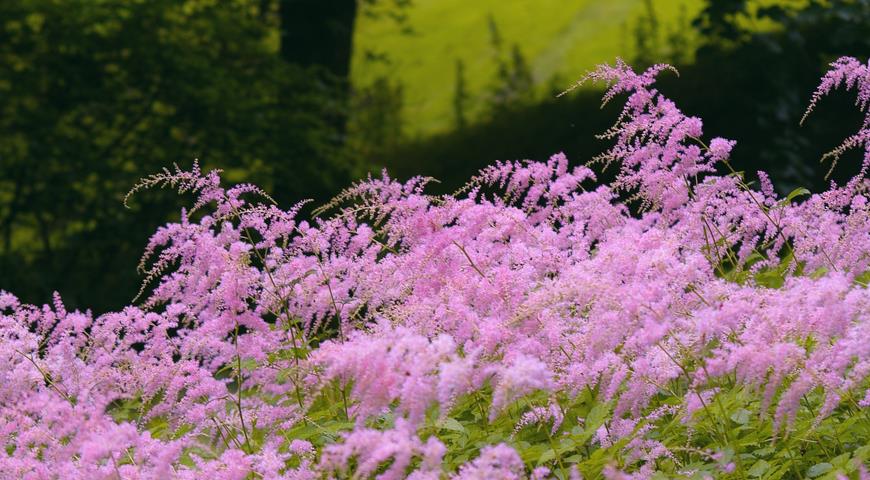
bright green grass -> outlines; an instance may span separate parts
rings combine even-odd
[[[386,75],[403,85],[405,107],[402,115],[409,136],[423,136],[448,129],[453,126],[453,99],[456,77],[456,60],[464,61],[466,83],[471,99],[469,116],[472,121],[481,114],[487,91],[492,87],[496,73],[495,52],[491,44],[488,17],[492,14],[502,38],[504,55],[517,43],[532,70],[535,82],[541,90],[549,88],[550,81],[556,77],[556,86],[565,87],[597,64],[631,54],[633,39],[628,32],[644,11],[644,1],[638,0],[417,0],[406,11],[413,34],[403,34],[395,23],[384,17],[374,19],[360,15],[355,31],[355,54],[352,65],[352,80],[356,86],[368,85],[376,77]],[[683,5],[690,19],[701,6],[701,0],[654,0],[655,10],[664,32],[674,27]],[[364,53],[367,49],[388,55],[389,64],[366,61]]]

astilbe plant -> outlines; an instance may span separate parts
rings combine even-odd
[[[815,194],[800,190],[781,198],[762,172],[757,190],[728,161],[734,141],[719,138],[703,141],[702,120],[685,115],[654,88],[655,76],[670,67],[658,65],[639,75],[622,62],[597,69],[587,78],[608,84],[605,101],[628,95],[619,120],[603,136],[614,143],[598,160],[618,169],[614,182],[597,186],[590,167],[572,167],[561,153],[544,162],[501,162],[486,168],[455,195],[427,196],[424,177],[401,183],[385,175],[355,184],[309,220],[299,218],[299,205],[284,211],[253,185],[223,188],[218,172],[168,170],[144,180],[136,189],[167,186],[197,195],[194,207],[153,234],[141,266],[146,278],[139,305],[103,315],[67,311],[59,295],[47,306],[23,305],[9,292],[0,296],[0,478],[141,478],[311,479],[330,478],[510,478],[791,477],[870,478],[870,296],[866,288],[870,258],[867,166],[870,162],[870,65],[846,57],[833,63],[809,106],[839,86],[858,91],[857,105],[866,115],[860,130],[830,154],[835,158],[848,148],[864,149],[864,166],[848,184]]]

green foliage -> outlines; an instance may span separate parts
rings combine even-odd
[[[402,14],[408,28],[398,29],[389,18],[362,16],[355,31],[352,82],[358,86],[369,86],[378,77],[386,74],[405,87],[406,94],[402,117],[410,138],[444,133],[454,126],[455,61],[464,62],[465,90],[469,96],[464,109],[469,125],[485,120],[488,116],[494,80],[499,76],[498,52],[493,51],[489,18],[497,25],[502,48],[510,67],[512,45],[517,44],[532,79],[533,92],[524,93],[537,99],[550,93],[550,81],[559,76],[558,86],[563,88],[597,64],[610,61],[617,55],[631,55],[623,25],[644,12],[643,2],[636,0],[585,0],[570,2],[559,0],[479,0],[472,2],[461,0],[415,0]],[[683,15],[694,16],[703,4],[700,0],[656,1],[655,5],[660,23],[670,25]],[[373,49],[383,61],[379,65],[371,62]]]
[[[830,61],[841,55],[865,56],[870,46],[870,4],[865,0],[788,2],[770,1],[687,3],[684,11],[678,2],[654,1],[625,4],[609,2],[589,6],[574,20],[596,24],[566,26],[570,16],[548,13],[547,1],[535,9],[536,15],[548,14],[558,20],[526,28],[536,34],[519,42],[535,81],[533,103],[522,103],[488,117],[484,93],[492,89],[498,62],[486,59],[489,48],[486,7],[455,10],[460,25],[478,25],[472,36],[433,27],[431,33],[401,40],[376,24],[362,23],[356,39],[360,43],[380,41],[391,54],[396,80],[407,85],[404,116],[408,141],[374,159],[402,177],[421,173],[441,179],[445,192],[459,187],[467,176],[496,159],[545,158],[558,150],[581,163],[601,152],[602,145],[589,140],[585,132],[603,132],[609,125],[612,114],[589,114],[599,106],[598,95],[580,90],[558,99],[553,98],[598,59],[591,51],[605,44],[611,51],[602,58],[607,61],[620,52],[633,54],[632,63],[676,62],[680,78],[662,77],[659,88],[690,114],[705,118],[705,129],[720,137],[740,139],[732,155],[735,166],[753,176],[757,170],[767,171],[784,194],[801,185],[814,192],[828,187],[824,176],[829,166],[818,163],[821,156],[839,143],[844,132],[852,132],[861,121],[847,96],[832,98],[815,113],[816,121],[800,126],[808,97]],[[451,96],[457,91],[453,68],[438,68],[439,55],[407,62],[413,45],[415,51],[445,51],[464,61],[462,109],[467,127],[451,131],[434,126],[450,120]],[[516,30],[539,17],[531,15],[520,18],[520,3],[510,10],[492,10],[504,43],[522,38]],[[425,2],[409,10],[410,22],[426,32],[430,14],[441,21],[446,13]],[[852,151],[842,165],[855,165],[836,171],[833,179],[841,184],[855,173],[861,160]],[[573,40],[569,46],[561,45],[562,38],[550,31],[562,27]],[[474,65],[458,52],[477,51]],[[354,81],[376,69],[358,69]],[[616,17],[626,22],[623,29],[612,21]],[[551,8],[564,14],[563,2]],[[671,30],[676,23],[686,26],[682,31]],[[560,58],[553,69],[548,62]],[[625,46],[618,49],[620,35]],[[415,138],[415,129],[425,135]]]
[[[124,211],[120,200],[137,178],[176,162],[187,166],[198,156],[206,168],[223,167],[234,180],[258,182],[287,205],[309,196],[324,200],[349,180],[351,167],[343,153],[341,124],[346,113],[343,81],[283,62],[277,49],[277,14],[259,8],[270,3],[251,0],[12,0],[0,2],[0,175],[0,288],[14,289],[33,302],[49,296],[48,285],[58,289],[72,305],[91,305],[98,310],[115,309],[131,299],[140,280],[133,269],[147,235],[177,209],[175,198],[156,196],[134,202],[132,211]]]
[[[376,78],[371,85],[354,90],[351,101],[352,113],[348,127],[348,149],[363,158],[376,158],[384,152],[394,150],[403,141],[403,131],[404,127],[401,116],[401,111],[403,106],[404,86],[384,76]]]
[[[842,55],[865,55],[870,47],[870,3],[866,0],[846,0],[794,2],[774,2],[730,0],[707,2],[707,6],[693,22],[701,38],[693,66],[681,69],[679,85],[667,78],[662,91],[673,92],[684,109],[709,120],[704,127],[726,138],[741,138],[733,153],[735,163],[749,172],[765,169],[786,193],[799,185],[817,191],[828,187],[825,175],[829,166],[818,163],[822,154],[838,144],[843,133],[852,131],[861,121],[851,108],[851,100],[842,97],[833,99],[820,111],[815,124],[801,126],[799,122],[807,104],[806,96],[815,89],[817,79],[827,68],[827,64]],[[857,171],[857,167],[843,169],[833,177],[841,184]],[[856,155],[849,157],[845,164],[855,165]],[[716,95],[705,95],[711,87],[716,91]]]
[[[434,434],[448,448],[443,463],[446,472],[454,471],[462,464],[477,457],[483,447],[504,442],[515,448],[529,469],[546,465],[558,478],[565,479],[574,465],[586,479],[600,479],[605,468],[633,469],[641,465],[629,452],[638,439],[659,442],[674,453],[673,458],[656,461],[654,478],[702,479],[707,477],[741,479],[819,478],[834,479],[841,473],[856,479],[859,464],[870,462],[870,416],[851,399],[822,420],[816,415],[824,402],[824,393],[815,390],[804,397],[794,423],[775,429],[770,403],[763,400],[761,390],[735,386],[734,376],[708,380],[704,387],[718,389],[718,393],[704,403],[704,407],[691,414],[679,410],[646,419],[653,411],[681,405],[685,396],[692,395],[688,378],[681,378],[661,387],[630,433],[611,444],[601,444],[600,433],[611,431],[619,420],[614,414],[614,402],[604,400],[598,389],[587,389],[573,395],[561,394],[556,398],[549,398],[541,392],[518,399],[492,421],[488,415],[491,404],[491,389],[487,387],[459,398],[450,411],[442,412],[433,406],[419,432],[423,440]],[[347,386],[336,383],[315,400],[303,421],[285,433],[285,438],[309,440],[318,449],[340,440],[341,434],[354,429],[354,422],[347,419]],[[515,427],[521,416],[535,407],[545,406],[556,401],[565,418],[555,435],[550,433],[551,424],[531,424],[519,429]],[[389,429],[394,421],[390,413],[368,422],[372,428]],[[167,428],[158,419],[151,430],[159,435]],[[776,393],[777,397],[785,390],[786,384]],[[135,409],[126,406],[118,412]]]

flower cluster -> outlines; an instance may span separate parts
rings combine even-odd
[[[105,315],[67,311],[59,295],[47,306],[22,305],[10,292],[0,294],[0,478],[377,478],[381,479],[572,478],[602,474],[611,478],[649,478],[659,469],[686,476],[703,473],[744,475],[750,454],[735,455],[736,435],[751,416],[768,429],[768,442],[789,438],[802,418],[824,435],[826,418],[865,429],[830,447],[840,461],[823,467],[866,478],[867,428],[870,380],[870,220],[867,169],[870,164],[870,65],[846,57],[832,64],[809,108],[840,85],[858,92],[857,106],[867,114],[859,131],[831,154],[835,157],[846,148],[864,148],[864,168],[848,183],[814,195],[800,190],[782,198],[762,172],[757,190],[728,163],[733,141],[715,137],[705,144],[701,119],[687,115],[654,88],[655,76],[670,67],[659,64],[638,75],[623,62],[598,68],[588,79],[608,83],[605,101],[628,95],[620,119],[603,135],[614,143],[598,160],[619,165],[615,181],[599,186],[590,167],[571,167],[562,153],[544,162],[501,162],[486,168],[455,195],[427,196],[424,177],[400,182],[385,175],[355,184],[309,220],[299,218],[301,204],[284,211],[253,185],[222,187],[218,172],[167,170],[144,180],[136,189],[165,185],[197,194],[196,206],[152,235],[140,266],[146,274],[143,304]],[[667,441],[670,432],[679,432],[680,444]]]

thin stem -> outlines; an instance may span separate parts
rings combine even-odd
[[[210,418],[215,425],[218,433],[220,437],[223,441],[226,447],[229,448],[229,443],[226,436],[224,435],[223,430],[220,425],[214,417]]]
[[[245,439],[245,443],[250,453],[251,449],[250,439],[248,435],[243,412],[242,401],[243,382],[241,358],[238,346],[238,342],[239,326],[236,320],[233,338],[236,355],[237,369],[237,394],[236,401],[240,419],[241,428]]]
[[[658,342],[656,344],[669,359],[679,368],[686,378],[690,385],[692,381],[691,376],[684,366],[679,362]],[[701,404],[703,409],[709,418],[716,424],[715,418],[711,412],[706,402],[701,394],[695,391],[697,397]],[[727,431],[723,425],[723,440],[725,445],[730,444]],[[716,428],[717,434],[720,433],[718,428]]]
[[[560,468],[563,472],[567,470],[564,464],[560,453],[559,452],[552,436],[551,430],[550,430],[545,423],[543,427],[546,433],[551,448],[554,452],[557,462]]]
[[[341,312],[338,307],[331,285],[329,277],[326,276],[320,255],[316,255],[318,266],[329,294],[332,305],[335,311],[339,337],[342,340],[344,340],[344,333],[343,335]]]
[[[27,355],[20,351],[16,349],[15,352],[21,355],[33,364],[34,366],[39,372],[49,387],[57,393],[69,403],[74,406],[76,404],[71,397],[65,392],[61,390],[47,372],[43,370],[31,356]]]
[[[293,382],[297,399],[300,409],[304,409],[303,403],[298,381],[299,361],[298,355],[300,351],[298,346],[294,329],[294,323],[290,316],[289,303],[286,296],[278,296],[279,289],[270,269],[268,267],[264,258],[257,247],[249,228],[247,227],[242,227],[245,236],[251,246],[253,251],[263,268],[275,292],[274,297],[279,298],[284,310],[285,318],[288,329],[290,333],[294,351],[293,357],[296,368],[294,371],[295,378]],[[236,207],[233,207],[233,213],[241,222],[241,214]],[[301,339],[304,334],[300,326],[298,329]]]
[[[460,250],[468,261],[470,265],[481,277],[485,279],[491,283],[491,281],[477,266],[466,250],[462,245],[455,241],[451,242]]]

